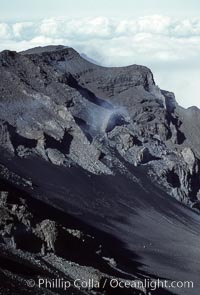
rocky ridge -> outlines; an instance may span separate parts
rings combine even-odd
[[[96,224],[103,224],[107,233],[114,220],[104,217],[96,222],[97,207],[110,208],[106,193],[111,197],[113,192],[123,208],[128,206],[128,201],[121,199],[120,181],[128,186],[128,194],[139,203],[138,197],[133,194],[131,185],[137,186],[138,196],[141,190],[145,195],[147,189],[144,182],[154,183],[160,195],[164,194],[166,198],[173,197],[199,213],[200,206],[200,165],[199,124],[200,112],[197,108],[183,109],[177,103],[173,93],[159,89],[154,80],[153,75],[148,68],[136,65],[118,68],[106,68],[93,64],[79,55],[74,49],[62,46],[50,46],[43,48],[37,48],[19,53],[6,50],[0,53],[0,147],[1,151],[0,174],[0,244],[2,252],[0,259],[2,260],[1,275],[5,281],[4,294],[12,294],[12,289],[9,285],[9,279],[19,288],[18,294],[58,294],[48,290],[38,290],[27,288],[26,281],[29,276],[25,273],[16,275],[13,260],[31,266],[30,277],[38,278],[41,274],[50,277],[63,277],[72,281],[80,276],[84,278],[89,277],[96,278],[100,284],[105,278],[129,279],[154,278],[152,274],[134,270],[131,275],[128,266],[120,265],[117,255],[113,258],[112,247],[102,242],[102,233],[96,235],[97,228],[93,230],[83,227],[82,222],[71,221],[71,215],[84,216],[84,209],[89,209]],[[70,289],[69,294],[114,294],[112,289],[86,290]],[[148,290],[134,290],[135,294],[145,294]],[[166,291],[158,290],[151,294],[170,294]],[[105,184],[105,191],[97,191],[101,183]],[[89,197],[85,201],[81,196],[82,190]],[[62,220],[58,216],[68,212]],[[93,193],[97,204],[93,203]],[[116,215],[116,224],[120,224]],[[74,179],[75,184],[70,190]],[[82,253],[77,258],[77,252]],[[44,210],[37,212],[40,207]],[[115,190],[110,185],[116,186]],[[10,268],[6,267],[7,261]]]
[[[1,126],[0,133],[1,147],[20,157],[27,157],[31,155],[37,155],[57,165],[78,165],[93,173],[114,174],[113,166],[118,166],[122,167],[117,157],[112,157],[113,150],[117,151],[124,160],[136,166],[143,165],[150,168],[150,175],[155,178],[172,196],[190,206],[198,208],[199,184],[199,157],[198,134],[188,135],[188,129],[184,127],[192,123],[195,119],[188,120],[190,110],[185,110],[178,106],[173,94],[159,89],[155,84],[151,71],[144,67],[135,65],[122,68],[106,68],[95,65],[85,60],[73,48],[55,47],[39,48],[20,53],[5,51],[1,53],[0,61],[1,73],[0,85],[1,93],[0,110]]]

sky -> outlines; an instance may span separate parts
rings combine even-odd
[[[123,66],[133,64],[141,64],[149,67],[153,72],[156,84],[161,88],[174,92],[178,103],[185,108],[194,105],[200,107],[199,91],[200,67],[200,0],[194,0],[100,0],[27,0],[14,0],[10,1],[0,0],[0,50],[8,49],[18,51],[37,46],[43,46],[51,44],[61,44],[73,47],[81,53],[84,53],[101,64],[107,66]]]

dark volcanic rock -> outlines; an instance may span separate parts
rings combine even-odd
[[[190,235],[184,220],[188,220],[196,235],[197,228],[196,214],[170,198],[171,196],[199,212],[200,188],[200,127],[200,111],[196,108],[183,109],[177,103],[173,93],[159,89],[150,70],[143,66],[135,65],[117,68],[108,68],[93,64],[83,58],[72,48],[61,46],[49,46],[44,48],[40,47],[19,53],[6,50],[0,53],[0,146],[1,152],[0,175],[3,184],[0,195],[0,244],[4,252],[2,260],[7,261],[7,254],[12,257],[10,269],[12,280],[24,288],[25,292],[31,291],[24,285],[24,274],[14,277],[13,260],[25,261],[32,269],[37,278],[42,270],[47,276],[56,274],[54,267],[64,276],[73,280],[80,275],[85,277],[98,275],[98,281],[112,277],[141,278],[145,276],[169,277],[173,273],[172,279],[182,279],[192,268],[185,252],[193,253],[197,248],[183,248],[182,255],[187,262],[181,263],[185,268],[181,274],[174,275],[171,255],[167,245],[171,235],[175,235],[177,227],[181,228],[174,245],[175,249],[185,239],[182,234],[198,243],[199,238]],[[127,250],[135,247],[149,266],[148,270],[141,264],[142,272],[138,268],[138,263],[134,251],[130,250],[134,271],[130,265]],[[80,221],[70,228],[59,216],[61,211],[79,217]],[[119,246],[115,249],[107,243],[105,248],[100,241],[104,240],[107,233],[109,237],[116,234]],[[97,294],[112,294],[113,290],[109,288],[105,290],[91,290]],[[87,232],[88,224],[94,226],[93,234],[101,230],[98,237]],[[8,268],[0,268],[2,274],[8,279]],[[69,294],[86,294],[73,288]],[[53,294],[46,290],[37,290],[38,294]],[[141,231],[144,227],[148,229],[145,233],[146,237],[141,237]],[[88,223],[85,229],[79,229],[82,222]],[[36,268],[34,261],[40,259],[40,267]],[[155,238],[148,235],[155,227]],[[160,244],[158,236],[162,236],[164,243]],[[135,294],[143,294],[141,290],[134,290]],[[166,273],[161,266],[163,262],[166,266]],[[10,290],[6,284],[5,289],[9,294]],[[40,213],[40,206],[46,209]],[[157,273],[155,263],[159,264]],[[160,245],[151,245],[154,241]],[[124,294],[129,294],[127,290],[123,290]],[[127,248],[121,245],[122,240]],[[199,268],[195,265],[196,274]],[[157,219],[154,224],[154,215]],[[4,184],[5,179],[9,184]],[[183,221],[179,224],[181,217]]]

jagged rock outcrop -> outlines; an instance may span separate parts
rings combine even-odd
[[[35,154],[56,165],[69,166],[78,165],[93,173],[113,174],[112,165],[102,160],[100,155],[105,154],[108,159],[111,147],[115,149],[129,162],[135,165],[152,165],[159,178],[162,173],[162,184],[164,188],[170,186],[169,177],[170,171],[175,171],[181,185],[171,193],[178,199],[185,200],[186,203],[190,203],[196,199],[199,188],[198,181],[198,155],[196,141],[186,136],[183,126],[182,118],[179,114],[180,110],[172,93],[160,89],[155,84],[151,71],[146,67],[135,65],[123,68],[107,68],[96,65],[84,60],[73,48],[57,47],[38,48],[21,53],[6,51],[2,52],[0,56],[1,75],[0,80],[1,97],[0,106],[1,130],[0,137],[1,147],[20,157],[26,158]],[[133,142],[136,137],[140,144]],[[103,145],[107,146],[105,153]],[[122,135],[116,137],[117,132]],[[124,136],[124,127],[127,131]],[[182,155],[180,159],[179,150]]]

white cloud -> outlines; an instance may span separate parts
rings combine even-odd
[[[182,105],[187,106],[194,104],[200,106],[197,89],[200,77],[200,61],[199,57],[200,47],[200,18],[192,19],[174,19],[167,16],[155,15],[133,19],[115,19],[103,17],[71,19],[59,18],[52,18],[46,19],[36,22],[20,22],[12,24],[0,23],[0,49],[22,50],[36,46],[42,46],[52,44],[64,44],[72,47],[105,65],[110,66],[121,66],[134,63],[141,64],[148,66],[152,69],[156,76],[157,80],[163,88],[175,91],[177,98]]]
[[[168,32],[168,28],[170,27],[171,23],[171,21],[169,17],[166,17],[158,15],[156,15],[152,16],[139,18],[138,22],[137,20],[136,22],[138,29],[138,31],[145,32],[150,32],[154,34],[163,34]]]
[[[33,22],[23,22],[19,23],[15,23],[12,27],[13,35],[17,40],[29,40],[30,36],[32,36],[37,33],[37,26],[35,26]]]
[[[11,30],[8,24],[4,23],[0,23],[0,41],[3,40],[4,40],[12,38],[11,35]]]

